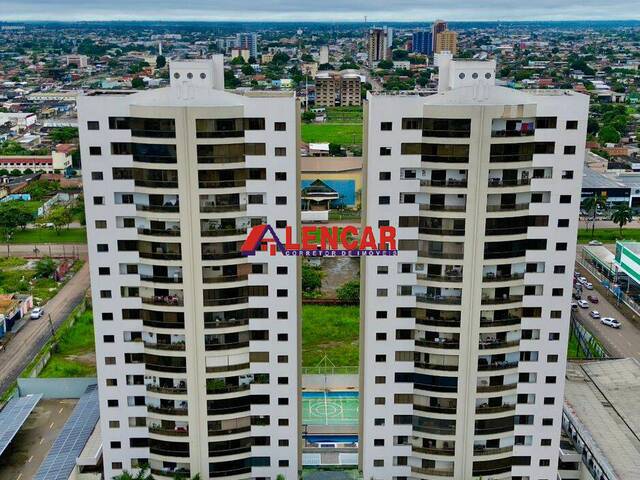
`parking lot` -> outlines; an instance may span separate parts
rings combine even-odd
[[[595,290],[582,289],[582,299],[586,299],[588,294],[598,297],[599,303],[594,305],[589,302],[589,308],[580,308],[575,312],[579,321],[598,338],[607,351],[614,357],[633,357],[640,360],[640,329],[636,324],[622,316],[615,306],[615,299],[612,294],[605,296]],[[591,318],[588,314],[593,310],[597,310],[602,317],[612,317],[620,321],[622,325],[620,329],[615,329],[601,324],[599,320]],[[587,279],[595,285],[597,280],[578,265],[577,271],[581,272]]]

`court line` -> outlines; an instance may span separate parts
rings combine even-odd
[[[324,393],[324,397],[325,415],[325,425],[328,425],[328,414],[327,397],[327,393],[325,389]]]

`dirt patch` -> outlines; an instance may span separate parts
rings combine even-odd
[[[65,359],[71,361],[76,361],[83,364],[91,366],[96,366],[96,357],[95,352],[88,352],[80,355],[71,355],[65,356]]]
[[[320,265],[324,274],[322,281],[322,295],[326,298],[336,298],[336,289],[345,283],[352,280],[358,280],[360,273],[360,259],[349,257],[332,257],[330,258],[320,258]]]

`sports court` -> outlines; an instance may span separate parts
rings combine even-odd
[[[302,396],[303,424],[310,425],[331,425],[356,426],[359,422],[359,403],[358,392],[334,391],[328,392],[303,392]]]

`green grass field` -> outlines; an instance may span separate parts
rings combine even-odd
[[[354,106],[347,106],[345,107],[335,107],[326,109],[326,114],[327,122],[332,123],[363,123],[363,111],[362,107]]]
[[[640,241],[640,228],[624,228],[621,236],[618,228],[596,228],[593,237],[590,228],[581,228],[578,232],[578,243],[582,244],[587,243],[593,239],[598,240],[604,243],[614,243],[618,240],[636,241]]]
[[[11,239],[11,243],[16,244],[43,244],[47,243],[58,244],[66,243],[73,244],[83,244],[87,241],[85,228],[65,228],[58,232],[53,229],[45,228],[35,228],[37,229],[18,230]]]
[[[87,310],[78,317],[72,326],[60,336],[57,348],[47,364],[40,374],[39,377],[50,378],[82,377],[93,376],[96,374],[95,364],[93,355],[94,349],[94,339],[93,318],[91,310]]]
[[[308,425],[337,425],[348,426],[358,425],[359,419],[359,400],[357,397],[349,396],[340,397],[336,392],[332,392],[331,395],[322,394],[310,398],[307,396],[303,395],[302,404],[303,424]]]
[[[317,124],[313,123],[309,124],[304,123],[301,128],[302,140],[307,143],[320,143],[325,142],[343,145],[358,145],[362,144],[362,140],[363,128],[361,123],[347,124],[328,123],[322,124]]]
[[[359,365],[359,306],[352,306],[302,305],[302,361],[304,367],[314,367],[320,363],[326,354],[336,367]]]

